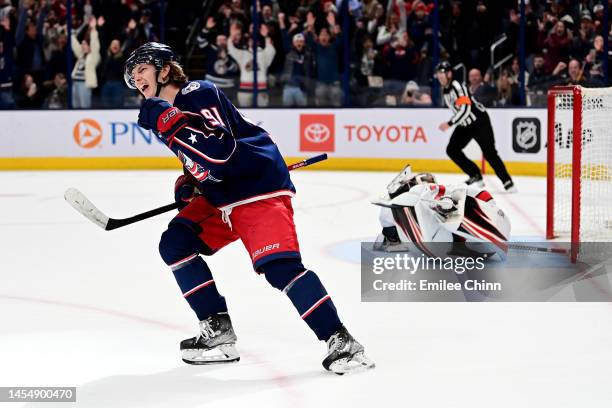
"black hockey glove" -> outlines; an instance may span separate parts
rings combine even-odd
[[[179,205],[179,209],[183,208],[199,195],[202,194],[198,187],[198,183],[194,177],[190,175],[183,174],[176,179],[174,190],[175,200]]]

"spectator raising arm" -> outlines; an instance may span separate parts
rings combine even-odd
[[[91,108],[91,98],[92,90],[98,87],[96,68],[101,59],[100,52],[100,45],[98,33],[96,27],[97,23],[96,18],[92,16],[89,21],[89,41],[84,40],[79,43],[75,32],[71,36],[71,42],[75,56],[77,59],[72,73],[73,85],[73,106],[81,108]]]
[[[254,76],[253,72],[255,68],[253,58],[253,51],[256,50],[257,54],[257,85],[258,93],[257,104],[260,106],[267,106],[269,101],[267,91],[267,71],[276,53],[276,51],[272,43],[272,39],[268,37],[268,29],[265,24],[260,27],[260,33],[265,42],[265,48],[261,49],[254,44],[252,38],[248,39],[249,49],[238,49],[234,43],[238,38],[240,34],[240,28],[235,24],[230,27],[230,38],[228,42],[228,52],[233,59],[234,57],[240,68],[240,89],[238,93],[238,101],[240,106],[252,106],[253,100]]]
[[[274,48],[272,40],[269,36],[269,30],[267,25],[263,24],[260,28],[260,32],[261,36],[265,39],[265,46],[262,53],[262,59],[258,63],[262,64],[261,69],[264,73],[264,79],[267,72],[268,68],[272,62],[276,53],[276,49]],[[259,55],[259,48],[258,53]]]

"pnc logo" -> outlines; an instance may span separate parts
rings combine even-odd
[[[88,149],[92,148],[100,144],[103,134],[102,129],[99,123],[92,119],[87,118],[81,120],[76,123],[73,129],[73,137],[75,141],[80,147]]]
[[[335,116],[332,114],[300,114],[300,151],[325,152],[333,152],[335,149]]]

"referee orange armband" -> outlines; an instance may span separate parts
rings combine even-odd
[[[462,96],[458,98],[457,97],[455,104],[456,106],[465,105],[470,105],[472,104],[471,100],[469,96]]]

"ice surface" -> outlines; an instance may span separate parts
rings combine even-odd
[[[172,188],[177,172],[167,171],[134,172],[2,172],[0,181],[0,386],[77,386],[78,407],[309,407],[320,406],[347,407],[400,406],[425,407],[609,407],[612,400],[612,306],[608,303],[360,303],[359,241],[372,240],[378,232],[377,209],[368,202],[383,193],[392,173],[295,171],[292,175],[299,192],[293,204],[304,263],[318,273],[338,307],[341,318],[377,364],[376,370],[343,378],[324,371],[320,364],[325,350],[299,318],[288,299],[252,271],[245,249],[236,242],[208,260],[219,288],[226,298],[239,340],[242,359],[238,364],[205,367],[187,366],[180,361],[178,341],[195,334],[196,322],[170,272],[157,253],[158,239],[172,215],[168,214],[113,231],[103,231],[68,206],[62,196],[67,187],[79,187],[107,216],[123,218],[172,201]],[[545,179],[516,177],[519,195],[500,194],[499,180],[489,176],[486,180],[497,201],[511,218],[514,237],[533,241],[544,236],[545,208]],[[464,175],[440,175],[441,183],[463,181]],[[11,403],[10,407],[39,405]]]

